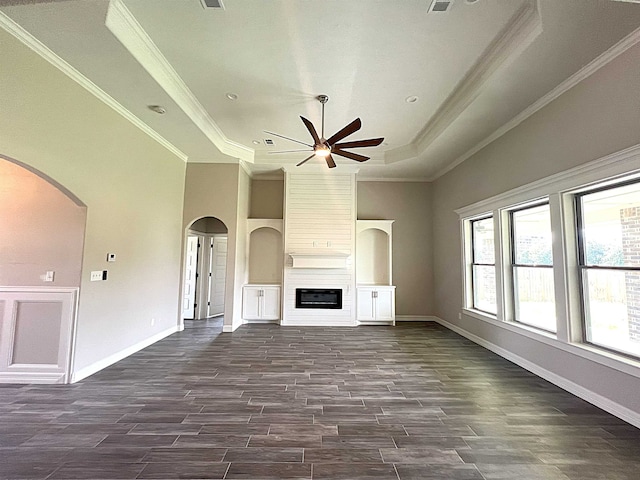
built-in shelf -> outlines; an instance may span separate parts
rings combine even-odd
[[[357,309],[357,319],[359,324],[370,325],[395,325],[395,288],[392,284],[392,228],[393,220],[357,220],[356,225],[357,246],[356,253]]]
[[[249,259],[248,278],[250,284],[275,284],[280,285],[282,281],[283,263],[283,237],[282,232],[283,224],[283,220],[279,219],[247,219],[247,226]]]

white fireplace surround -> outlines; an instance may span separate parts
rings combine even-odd
[[[299,252],[289,253],[292,259],[292,268],[321,269],[348,269],[351,265],[351,256],[348,252],[332,251],[322,251],[318,252],[314,251],[312,252]]]

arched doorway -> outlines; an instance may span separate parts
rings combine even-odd
[[[195,221],[187,228],[185,246],[183,281],[182,319],[196,320],[222,316],[224,314],[225,302],[228,229],[220,219],[211,216],[201,218]]]

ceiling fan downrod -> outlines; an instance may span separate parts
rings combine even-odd
[[[325,138],[324,134],[325,116],[325,104],[328,102],[329,98],[327,95],[322,94],[317,96],[317,100],[321,103],[322,107],[321,128],[321,138],[324,142]]]

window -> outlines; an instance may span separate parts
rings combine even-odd
[[[478,310],[493,314],[497,314],[496,289],[495,258],[494,239],[494,228],[493,217],[488,217],[471,221],[471,242],[472,246],[471,257],[471,269],[472,307]]]
[[[463,314],[504,330],[532,338],[615,369],[640,376],[640,145],[457,209],[461,221],[463,274]]]
[[[555,296],[553,278],[552,240],[549,203],[530,206],[511,211],[511,215],[513,296],[514,320],[521,323],[555,333],[557,331],[555,305]]]
[[[629,355],[640,357],[640,182],[598,189],[578,194],[576,200],[578,231],[578,258],[582,288],[584,338],[586,342]]]

